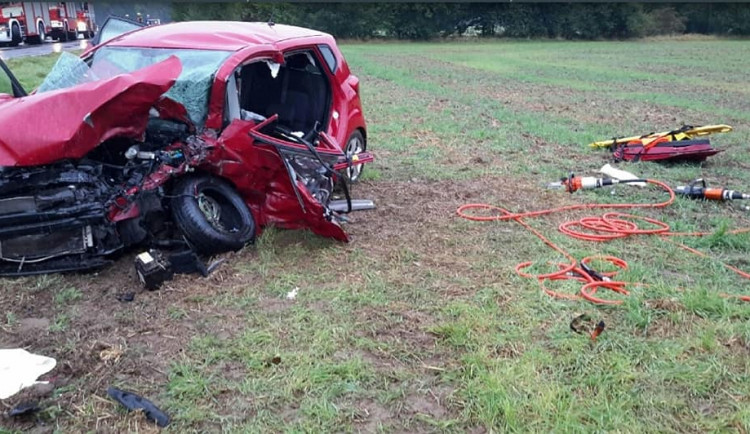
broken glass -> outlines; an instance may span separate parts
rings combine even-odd
[[[97,79],[91,72],[89,66],[82,60],[78,57],[68,52],[63,52],[51,70],[37,90],[38,93],[70,87],[87,82],[94,81]]]
[[[182,49],[163,49],[132,47],[111,47],[105,46],[95,52],[90,65],[74,55],[64,52],[37,91],[42,92],[65,88],[92,81],[109,78],[120,74],[132,72],[165,60],[172,55],[178,56],[182,64],[182,71],[175,83],[165,96],[183,105],[186,109],[190,120],[197,126],[201,126],[207,117],[209,97],[214,75],[222,63],[231,53],[224,51],[217,51]]]
[[[98,68],[120,70],[120,73],[133,71],[162,61],[173,55],[178,57],[182,64],[182,71],[174,85],[165,95],[186,107],[189,118],[195,125],[200,126],[204,123],[207,116],[210,91],[215,73],[223,62],[232,53],[225,51],[218,51],[183,49],[172,49],[129,47],[113,47],[105,46],[95,52],[91,67],[99,73]]]

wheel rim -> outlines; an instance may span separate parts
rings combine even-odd
[[[40,40],[40,43],[43,43],[45,39],[44,26],[40,23],[38,27],[38,31]]]
[[[346,156],[350,159],[355,155],[360,153],[364,151],[364,144],[361,138],[357,136],[351,138],[347,144],[346,149]],[[347,168],[347,175],[350,180],[354,181],[358,179],[361,173],[363,164],[357,164]]]
[[[222,231],[226,231],[221,222],[221,208],[216,200],[202,193],[200,193],[198,197],[198,204],[199,208],[204,215],[206,219],[213,227]]]

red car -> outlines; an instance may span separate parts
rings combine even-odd
[[[307,228],[320,235],[344,241],[349,239],[340,225],[348,211],[371,208],[372,202],[350,200],[349,187],[372,157],[366,150],[366,127],[359,96],[359,83],[330,35],[306,29],[269,23],[221,22],[186,22],[139,28],[137,23],[109,18],[94,41],[96,45],[78,57],[64,53],[36,92],[28,96],[3,63],[0,77],[0,133],[0,274],[13,275],[84,269],[106,265],[113,254],[135,245],[162,247],[185,243],[197,253],[210,254],[239,249],[254,239],[261,227]]]

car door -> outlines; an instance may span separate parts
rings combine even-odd
[[[109,16],[99,30],[91,42],[93,46],[96,46],[106,42],[118,36],[140,28],[145,27],[146,24],[120,17]]]
[[[232,182],[245,200],[259,226],[271,225],[291,229],[309,229],[322,236],[347,241],[348,237],[327,207],[329,196],[312,186],[309,176],[315,176],[318,183],[327,181],[320,178],[320,171],[325,170],[324,164],[306,147],[292,141],[290,136],[275,132],[273,124],[278,120],[278,114],[266,119],[263,115],[243,109],[239,102],[241,85],[237,84],[242,68],[261,62],[268,62],[270,68],[275,68],[273,59],[279,57],[260,52],[254,59],[249,59],[228,77],[224,113],[224,127],[218,139],[219,147],[211,162],[214,171]],[[322,153],[333,163],[344,155],[336,149],[331,149]]]

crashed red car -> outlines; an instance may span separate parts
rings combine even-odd
[[[254,239],[262,227],[307,228],[320,235],[347,242],[347,235],[340,225],[348,211],[373,207],[370,201],[352,201],[348,186],[359,177],[363,164],[373,160],[366,150],[366,128],[359,96],[359,84],[330,35],[302,28],[266,23],[222,22],[179,23],[133,29],[129,23],[110,19],[100,31],[101,40],[79,57],[64,53],[39,88],[28,96],[4,64],[0,62],[0,118],[0,275],[17,275],[86,269],[107,264],[113,254],[135,245],[163,246],[183,242],[196,252],[208,255],[241,248]]]

